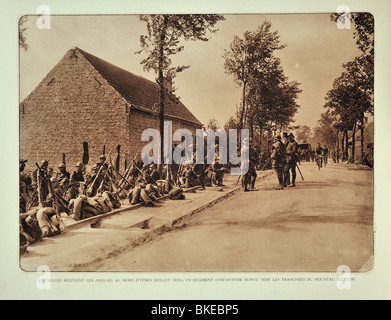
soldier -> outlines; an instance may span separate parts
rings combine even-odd
[[[101,166],[104,165],[104,167],[107,171],[108,167],[108,165],[106,161],[106,159],[107,159],[105,155],[104,154],[100,156],[100,162],[98,163],[100,167]]]
[[[254,173],[256,174],[255,165],[253,165],[252,160],[252,149],[250,145],[250,139],[246,138],[243,140],[244,144],[242,152],[248,152],[249,158],[250,159],[244,159],[244,160],[241,164],[241,169],[243,170],[247,169],[247,171],[241,178],[242,182],[242,186],[244,190],[244,192],[246,192],[250,191],[248,187],[248,186],[251,182],[251,179]],[[255,185],[255,180],[254,183]]]
[[[276,141],[272,146],[272,154],[271,152],[272,165],[274,169],[278,179],[279,186],[274,189],[279,190],[285,189],[284,188],[284,178],[283,171],[285,163],[285,148],[281,140],[281,136],[279,135],[277,136],[276,137]]]
[[[284,168],[283,172],[284,180],[283,178],[284,183],[284,187],[288,187],[286,186],[290,184],[290,176],[289,169],[287,172]],[[286,150],[287,147],[289,143],[289,136],[287,132],[284,132],[283,134],[283,138],[282,142]]]
[[[161,180],[161,178],[160,174],[157,170],[156,165],[152,163],[150,166],[149,171],[150,176],[154,182],[155,182],[159,180]]]
[[[101,165],[97,162],[92,168],[90,175],[86,177],[85,181],[86,181],[85,187],[87,196],[92,197],[96,195],[98,189],[102,182],[104,177],[100,168]]]
[[[42,160],[38,171],[38,167],[37,169],[33,171],[33,175],[32,179],[37,188],[38,192],[38,195],[39,205],[44,206],[45,204],[46,199],[49,193],[49,187],[45,179],[51,179],[48,175],[48,161],[46,160]]]
[[[66,178],[69,180],[70,179],[70,175],[69,172],[66,171],[66,165],[64,163],[60,163],[58,167],[59,171],[56,176],[58,183],[61,183],[62,180]]]
[[[323,150],[319,142],[318,143],[317,148],[315,150],[316,161],[318,166],[318,169],[319,171],[322,166],[322,158]]]
[[[19,179],[20,185],[20,212],[26,212],[27,206],[27,204],[29,200],[29,189],[31,185],[32,181],[30,177],[26,174],[23,172],[25,168],[27,160],[20,160],[20,181]]]
[[[136,181],[135,186],[131,191],[129,194],[129,200],[132,206],[138,203],[143,203],[147,206],[153,206],[154,204],[153,200],[152,199],[148,193],[149,190],[150,192],[150,188],[149,187],[147,192],[147,185],[148,187],[150,181],[149,170],[148,165],[144,164],[139,176],[138,177]]]
[[[248,183],[252,183],[251,184],[250,190],[254,190],[255,186],[256,178],[257,178],[256,167],[258,160],[258,152],[251,146],[252,142],[252,139],[250,139],[249,160],[249,179]]]
[[[70,181],[71,184],[83,182],[85,182],[85,180],[83,174],[82,167],[82,163],[78,162],[76,165],[76,169],[77,170],[73,171]]]
[[[326,167],[328,160],[328,149],[326,145],[325,144],[323,150],[324,166]]]
[[[193,160],[192,171],[194,175],[198,181],[201,186],[201,190],[205,190],[205,163],[201,163],[197,164],[196,160],[196,152],[194,152],[193,156]]]
[[[63,198],[69,202],[71,199],[75,199],[78,195],[78,186],[75,184],[70,184],[68,179],[66,178],[61,181],[60,186],[63,191]]]
[[[286,185],[290,187],[295,187],[296,173],[296,167],[298,160],[297,155],[298,145],[294,138],[294,136],[291,132],[289,135],[289,142],[286,148],[286,152],[287,158],[286,156],[285,175],[285,181],[284,186]],[[292,177],[292,183],[290,184],[289,185],[287,180],[289,175],[289,171],[291,171]]]
[[[219,186],[224,186],[223,182],[224,174],[224,168],[222,164],[220,164],[218,159],[216,159],[214,163],[210,165],[210,170],[212,184]]]

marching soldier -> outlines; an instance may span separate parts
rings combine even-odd
[[[323,159],[322,154],[323,154],[323,150],[319,142],[318,143],[318,144],[315,150],[316,161],[318,166],[318,169],[319,171],[322,166]]]
[[[296,173],[296,167],[298,159],[297,157],[298,145],[294,138],[294,136],[291,132],[289,135],[289,142],[286,148],[286,158],[285,173],[285,177],[284,186],[286,185],[290,187],[295,187]],[[292,183],[288,184],[289,171],[291,171],[292,177]]]
[[[274,189],[279,190],[285,189],[284,188],[284,176],[283,172],[285,163],[285,148],[281,140],[281,136],[279,134],[276,138],[276,142],[272,145],[272,152],[271,156],[273,169],[274,169],[278,179],[279,186]]]

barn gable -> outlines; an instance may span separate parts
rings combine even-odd
[[[80,49],[76,47],[76,50],[82,54],[119,94],[134,108],[146,111],[151,111],[158,105],[159,99],[159,88],[157,84],[151,81],[127,71]],[[200,126],[202,126],[202,124],[183,104],[179,99],[167,93],[165,101],[165,114],[166,116],[178,119]]]
[[[52,167],[56,168],[61,161],[63,153],[71,167],[77,162],[82,160],[84,145],[88,145],[90,164],[100,157],[105,146],[106,151],[115,150],[117,146],[121,144],[121,151],[131,156],[136,154],[145,144],[140,138],[143,130],[150,128],[158,128],[158,119],[151,110],[158,93],[156,84],[119,68],[76,48],[68,51],[65,55],[50,71],[39,84],[20,105],[20,157],[28,160],[27,169],[34,169],[35,161],[39,162],[43,159],[49,160]],[[183,126],[193,131],[202,125],[181,102],[169,102],[166,109],[167,113],[167,120],[172,120],[174,131]]]

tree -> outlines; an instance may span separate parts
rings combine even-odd
[[[210,119],[207,123],[206,127],[207,129],[211,129],[215,131],[220,128],[218,124],[218,121],[215,119]]]
[[[374,78],[374,21],[373,16],[369,13],[351,13],[350,18],[355,28],[353,36],[356,41],[356,44],[362,55],[357,56],[354,60],[342,65],[345,70],[339,78],[335,82],[333,88],[328,94],[326,98],[327,101],[325,107],[331,108],[334,112],[340,116],[339,129],[343,129],[345,139],[348,141],[347,130],[353,130],[352,137],[352,155],[354,160],[355,150],[355,135],[357,127],[361,132],[361,158],[364,154],[364,114],[367,112],[373,114]],[[337,21],[340,16],[336,14],[331,14],[331,21]],[[344,151],[347,152],[347,146]]]
[[[207,32],[213,33],[218,31],[214,27],[217,22],[226,19],[220,15],[209,15],[205,14],[201,15],[191,14],[189,15],[141,15],[139,19],[147,24],[147,34],[140,36],[141,50],[136,53],[146,53],[147,57],[141,61],[145,71],[153,70],[157,76],[156,82],[159,84],[159,112],[161,143],[161,161],[163,161],[164,153],[163,147],[164,143],[164,109],[166,96],[172,97],[174,93],[173,80],[179,72],[182,72],[190,66],[181,66],[173,67],[172,64],[171,56],[183,51],[185,46],[179,44],[181,39],[188,40],[194,40],[208,41]]]
[[[249,83],[257,79],[257,75],[272,67],[278,61],[273,55],[274,51],[285,48],[286,45],[280,43],[279,36],[277,31],[271,31],[272,24],[265,20],[262,25],[254,32],[247,31],[243,34],[243,38],[235,36],[230,45],[229,49],[224,51],[224,67],[227,74],[233,75],[235,81],[242,89],[242,104],[240,112],[240,129],[244,128],[246,117],[246,99],[247,87]]]
[[[300,125],[302,126],[298,126],[298,127],[296,130],[296,140],[300,142],[300,141],[304,142],[308,142],[311,136],[311,129],[309,126],[305,125]]]
[[[337,122],[337,117],[328,110],[324,113],[322,113],[320,118],[318,121],[318,125],[314,129],[314,135],[312,139],[312,144],[316,145],[315,144],[319,142],[322,144],[326,144],[328,147],[336,145],[337,138],[336,137],[336,129],[334,124]]]
[[[25,33],[27,29],[26,27],[23,27],[23,25],[27,20],[27,16],[23,16],[19,21],[19,47],[25,49],[23,50],[27,51],[29,46],[27,43],[26,36],[25,38]]]

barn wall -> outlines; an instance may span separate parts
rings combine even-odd
[[[43,159],[48,159],[50,167],[56,169],[62,158],[62,153],[66,154],[67,169],[72,170],[78,161],[82,161],[83,149],[83,142],[88,142],[89,147],[90,165],[97,161],[102,153],[105,144],[107,153],[118,144],[124,145],[128,144],[126,130],[123,120],[126,116],[126,102],[100,75],[81,54],[69,50],[65,56],[49,73],[38,86],[20,105],[20,157],[29,160],[27,170],[35,167],[35,161],[39,162]]]
[[[89,158],[88,169],[99,160],[105,144],[106,154],[110,154],[113,161],[116,155],[116,146],[121,144],[121,171],[124,161],[124,156],[131,160],[138,150],[140,157],[141,150],[148,142],[141,142],[141,133],[148,128],[159,128],[159,120],[149,113],[131,109],[129,104],[120,96],[80,53],[70,49],[62,60],[55,66],[36,88],[20,105],[20,158],[29,160],[25,171],[30,171],[36,168],[35,163],[45,159],[49,161],[49,166],[56,171],[58,165],[62,160],[62,154],[65,153],[68,171],[73,171],[76,163],[82,161],[83,151],[83,142],[87,142],[89,147]],[[195,134],[196,127],[176,120],[173,123],[173,132],[180,128],[188,128]]]

